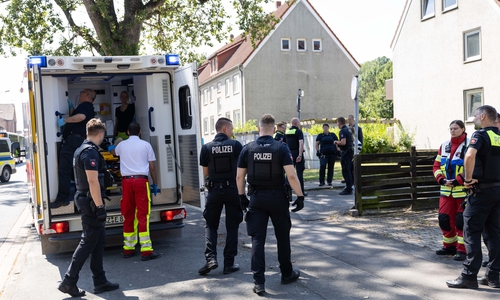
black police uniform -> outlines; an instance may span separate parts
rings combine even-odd
[[[271,218],[274,228],[277,241],[278,255],[282,278],[288,276],[292,273],[290,238],[291,224],[288,199],[284,189],[285,178],[283,166],[292,165],[292,156],[288,147],[284,144],[274,140],[271,136],[263,136],[250,143],[243,149],[238,161],[238,168],[247,169],[247,180],[254,190],[251,194],[249,208],[245,218],[247,225],[247,232],[252,238],[252,250],[251,269],[253,273],[255,284],[265,284],[265,278],[264,273],[266,268],[264,247],[266,238],[269,217]]]
[[[469,147],[477,150],[475,162],[475,166],[472,177],[478,180],[476,194],[468,199],[467,205],[463,213],[464,221],[464,239],[467,255],[467,260],[463,263],[464,267],[462,271],[462,278],[469,280],[476,280],[482,262],[481,239],[482,232],[489,251],[489,262],[486,271],[486,277],[491,281],[499,281],[500,263],[500,226],[499,222],[500,212],[500,169],[500,133],[496,127],[487,127],[476,132],[472,135]]]
[[[50,207],[58,207],[62,205],[67,205],[70,200],[70,185],[72,177],[73,156],[76,149],[82,145],[86,135],[86,125],[88,121],[94,117],[94,108],[92,103],[88,102],[84,102],[79,104],[77,108],[73,112],[71,116],[78,114],[84,114],[86,119],[78,123],[68,123],[64,126],[62,146],[59,153],[58,174],[58,193],[55,202]]]
[[[286,143],[286,138],[285,133],[282,132],[278,130],[275,132],[274,139],[275,140],[281,142]]]
[[[230,139],[223,133],[218,133],[212,142],[208,143],[202,147],[200,155],[200,165],[208,168],[209,172],[208,193],[205,209],[203,215],[206,221],[206,246],[205,255],[207,262],[217,260],[217,231],[219,226],[220,218],[223,206],[225,206],[227,236],[224,251],[224,268],[229,268],[233,266],[234,262],[234,258],[237,254],[238,234],[239,225],[242,221],[243,217],[243,213],[240,206],[238,193],[236,183],[236,178],[237,160],[242,148],[241,143],[235,140]]]
[[[291,152],[293,159],[293,163],[296,170],[297,176],[300,182],[301,188],[304,194],[304,186],[303,173],[305,169],[305,160],[303,156],[300,162],[296,162],[297,157],[303,155],[303,153],[299,153],[299,140],[304,140],[304,136],[302,130],[301,130],[294,126],[286,131],[286,141],[289,148]]]
[[[347,192],[352,192],[353,180],[353,166],[352,162],[354,153],[353,148],[353,141],[352,134],[349,128],[345,124],[341,129],[339,133],[339,140],[346,139],[345,145],[339,147],[341,151],[341,159],[342,173],[343,177],[346,182],[346,186],[343,190]]]
[[[107,171],[105,161],[98,151],[98,147],[89,140],[85,140],[81,146],[75,151],[74,158],[74,172],[77,191],[75,195],[75,202],[81,214],[83,232],[82,233],[81,240],[72,257],[72,260],[64,278],[62,283],[71,286],[75,286],[79,278],[79,273],[86,260],[90,255],[90,268],[93,274],[94,286],[100,286],[105,285],[107,281],[103,267],[103,254],[106,241],[105,222],[98,222],[96,214],[96,208],[94,202],[90,196],[89,185],[85,171],[88,170],[98,171],[101,190],[105,190],[105,185],[103,181],[104,175]]]
[[[316,141],[319,142],[320,148],[319,152],[321,153],[320,162],[319,181],[321,185],[325,184],[325,172],[328,164],[327,182],[329,185],[332,183],[333,177],[335,160],[337,156],[337,149],[334,143],[338,138],[335,133],[331,133],[327,134],[322,133],[317,136]]]

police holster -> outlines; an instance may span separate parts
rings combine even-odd
[[[289,183],[285,183],[284,186],[284,190],[287,200],[292,201],[292,189]]]
[[[250,196],[254,194],[255,192],[255,186],[254,186],[250,184],[248,184],[248,191],[247,195]]]

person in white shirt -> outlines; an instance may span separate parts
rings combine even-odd
[[[111,146],[107,149],[120,157],[120,171],[123,177],[122,184],[122,189],[121,212],[124,218],[123,228],[124,242],[124,258],[131,258],[135,253],[135,246],[140,242],[142,260],[146,261],[160,257],[162,255],[153,252],[152,243],[149,230],[149,222],[151,202],[149,179],[148,175],[151,175],[152,182],[151,189],[156,197],[158,189],[157,186],[157,175],[154,163],[156,160],[151,144],[139,138],[141,132],[139,123],[133,122],[128,127],[128,132],[129,138],[116,146]]]

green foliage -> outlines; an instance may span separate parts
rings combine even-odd
[[[322,124],[314,124],[307,128],[302,128],[302,131],[311,135],[317,135],[323,133],[323,128]],[[337,136],[338,138],[339,132],[339,128],[337,127],[330,127],[330,130],[328,130],[332,133],[335,133]]]
[[[400,124],[394,126],[390,126],[387,124],[375,123],[373,124],[365,124],[361,125],[363,132],[363,147],[361,153],[375,153],[398,152],[402,152],[409,151],[413,141],[413,134],[406,133]],[[399,129],[399,137],[394,132],[395,126]]]
[[[388,119],[393,117],[393,102],[385,99],[385,80],[389,79],[393,77],[393,72],[392,61],[385,57],[380,57],[376,59],[362,64],[359,73],[359,88],[360,110],[360,115],[364,118],[375,118],[377,119],[384,118]]]
[[[110,0],[11,0],[0,14],[0,53],[14,55],[21,51],[30,54],[63,55],[80,55],[83,50],[103,56],[120,55],[137,55],[141,53],[179,53],[182,61],[203,61],[206,56],[196,52],[196,48],[205,45],[212,46],[213,39],[219,42],[226,40],[232,28],[226,25],[232,16],[228,15],[222,4],[224,0],[128,0],[124,1]],[[237,23],[240,29],[249,35],[254,47],[262,37],[267,35],[277,21],[274,15],[265,13],[261,7],[272,0],[230,0],[236,9]]]
[[[238,133],[248,133],[255,132],[258,130],[257,127],[257,120],[255,119],[251,119],[246,121],[246,123],[242,125],[235,126],[233,131],[235,134]]]

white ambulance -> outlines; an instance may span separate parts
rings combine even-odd
[[[120,104],[119,96],[122,91],[128,92],[136,107],[135,119],[141,126],[142,131],[141,138],[151,143],[155,152],[160,193],[153,197],[150,220],[150,228],[153,239],[164,238],[172,233],[176,235],[181,232],[186,217],[185,202],[203,208],[205,195],[199,191],[204,178],[198,164],[198,155],[201,145],[199,120],[197,70],[195,63],[180,68],[178,54],[147,56],[83,57],[63,57],[33,56],[28,59],[29,98],[28,136],[26,159],[30,202],[35,226],[39,234],[44,254],[57,252],[74,251],[81,234],[81,223],[80,216],[73,201],[69,205],[54,209],[49,209],[49,203],[56,199],[58,188],[58,151],[61,146],[62,138],[57,122],[59,115],[68,116],[69,111],[68,100],[77,106],[79,92],[86,88],[94,89],[97,94],[94,104],[95,116],[107,124],[106,139],[112,140],[115,110]],[[122,217],[120,211],[121,187],[119,177],[107,192],[110,201],[106,200],[108,245],[122,243]],[[109,170],[119,173],[119,162],[105,155]]]

